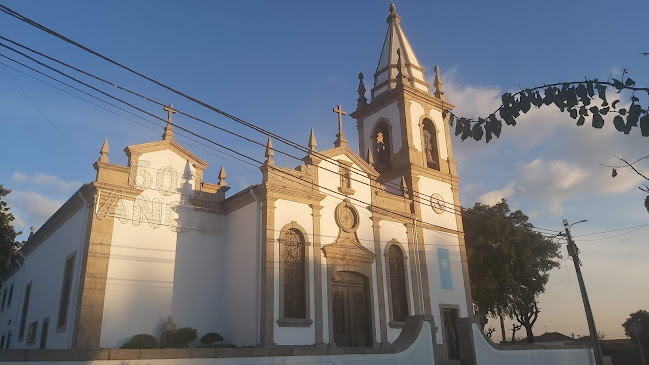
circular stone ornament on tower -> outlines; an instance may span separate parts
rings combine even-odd
[[[350,203],[348,199],[345,199],[342,203],[337,206],[335,212],[335,220],[337,224],[342,230],[346,232],[351,233],[357,230],[359,225],[359,215],[355,207]]]
[[[438,214],[442,214],[445,210],[445,202],[442,196],[438,193],[435,193],[431,195],[431,199],[430,200],[433,211]]]

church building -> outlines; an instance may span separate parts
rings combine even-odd
[[[144,333],[160,338],[169,315],[177,327],[194,327],[200,336],[215,331],[233,345],[268,347],[304,345],[317,347],[387,347],[399,337],[408,316],[422,314],[433,315],[437,329],[434,335],[435,358],[451,360],[460,359],[456,320],[473,315],[459,196],[458,180],[446,110],[454,108],[445,98],[438,66],[434,70],[433,86],[427,82],[425,72],[403,30],[394,5],[390,5],[387,30],[369,96],[360,73],[356,109],[347,116],[340,104],[333,110],[340,126],[336,137],[308,135],[308,151],[298,167],[276,165],[272,140],[268,138],[260,183],[231,194],[223,166],[216,182],[202,179],[209,164],[175,140],[172,105],[165,109],[169,119],[161,140],[126,147],[127,166],[110,163],[107,139],[94,166],[97,179],[81,187],[23,246],[17,259],[3,272],[0,299],[0,348],[95,349],[120,347],[134,335]],[[342,126],[350,117],[356,120],[358,142],[344,134]]]

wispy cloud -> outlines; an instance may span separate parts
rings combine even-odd
[[[68,193],[80,187],[82,184],[76,181],[66,181],[56,176],[41,174],[31,174],[19,172],[15,172],[10,178],[13,183],[18,184],[23,188],[28,188],[26,189],[37,187],[41,188],[46,187],[48,190],[53,192]]]
[[[29,191],[19,191],[13,190],[6,198],[12,212],[16,218],[14,222],[15,228],[24,231],[29,226],[34,226],[38,227],[44,223],[63,203],[53,199],[47,198],[37,192]]]

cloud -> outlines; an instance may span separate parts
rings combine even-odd
[[[43,174],[30,174],[19,172],[15,172],[10,178],[12,182],[19,184],[23,187],[33,187],[37,186],[42,187],[46,187],[51,190],[57,191],[61,193],[68,193],[81,186],[82,184],[76,181],[65,181],[55,176]]]
[[[33,225],[38,227],[44,223],[62,204],[62,202],[47,198],[36,192],[30,191],[17,191],[13,190],[6,198],[12,212],[16,218],[14,222],[17,229],[23,229]]]
[[[478,198],[478,201],[483,204],[490,205],[494,205],[501,201],[502,199],[506,199],[513,195],[516,189],[516,182],[511,182],[503,188],[498,190],[494,190],[486,193],[482,195]]]

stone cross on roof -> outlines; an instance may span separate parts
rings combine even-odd
[[[344,145],[348,145],[344,135],[342,127],[342,116],[346,115],[346,112],[343,111],[340,104],[337,107],[337,109],[333,109],[333,112],[338,114],[338,122],[339,132],[336,136],[337,138],[334,144],[335,147],[340,147]]]
[[[173,109],[173,105],[171,104],[170,103],[168,107],[164,107],[164,110],[168,112],[168,115],[167,124],[165,127],[164,132],[162,136],[164,141],[165,140],[173,140],[174,138],[174,134],[172,124],[172,115],[177,112],[177,111]]]

